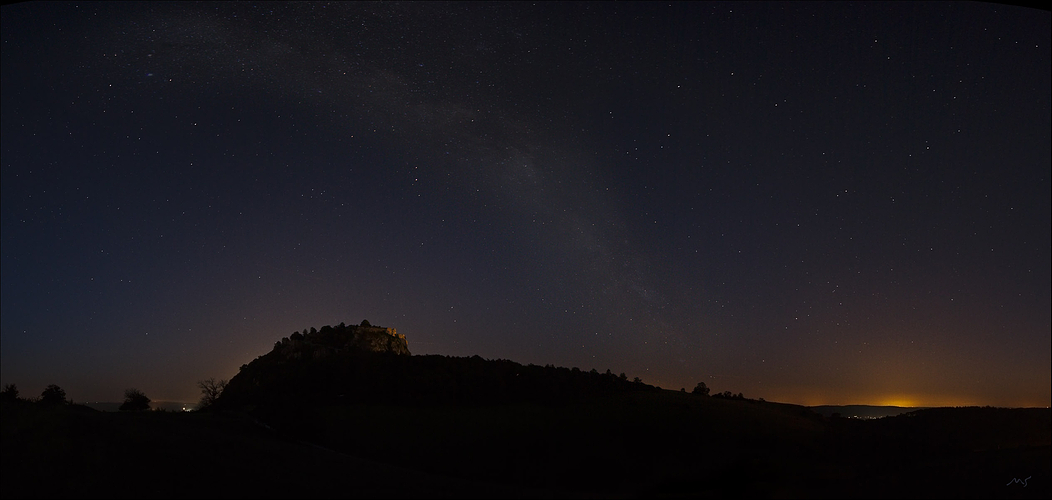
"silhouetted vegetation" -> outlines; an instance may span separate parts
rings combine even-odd
[[[199,381],[198,385],[202,394],[197,410],[205,410],[212,407],[224,391],[228,382],[225,380],[216,380],[214,377],[207,380]]]
[[[664,391],[622,374],[470,357],[410,356],[404,339],[383,327],[338,325],[300,331],[278,341],[271,351],[244,365],[228,383],[213,378],[200,383],[203,407],[212,413],[125,412],[117,416],[70,403],[49,407],[20,399],[13,384],[5,388],[2,403],[3,497],[40,496],[36,486],[58,478],[48,496],[165,497],[610,497],[1000,497],[1047,498],[1050,492],[1049,409],[951,408],[925,410],[877,420],[826,418],[802,406],[751,400],[727,390],[705,398],[711,389],[701,382],[692,390]],[[183,491],[171,477],[199,477],[201,471],[221,471]],[[1026,488],[1011,482],[1012,478],[1029,478]],[[142,392],[128,390],[127,401]]]
[[[478,405],[529,402],[543,404],[564,404],[581,398],[628,391],[657,390],[650,386],[593,370],[587,373],[553,366],[522,365],[508,360],[486,360],[480,357],[410,356],[355,351],[332,353],[320,346],[314,351],[298,350],[290,357],[282,350],[274,351],[248,364],[234,377],[217,402],[222,408],[285,406],[292,402],[330,403],[344,401],[409,405],[455,404]]]
[[[713,394],[712,397],[717,398],[723,399],[742,400],[746,399],[742,393],[734,394],[730,391],[723,391],[725,392]]]
[[[119,408],[120,411],[145,411],[150,409],[150,399],[142,392],[137,389],[132,388],[125,391],[125,397],[123,402]]]
[[[16,384],[5,384],[5,385],[2,391],[0,391],[0,400],[9,401],[13,401],[18,399],[19,393]]]
[[[58,406],[67,404],[66,392],[58,386],[54,384],[49,384],[43,391],[39,400],[39,404],[46,406]]]

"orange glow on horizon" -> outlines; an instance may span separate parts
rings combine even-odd
[[[903,396],[895,396],[889,397],[880,400],[874,406],[885,406],[908,407],[933,406],[931,405],[926,405],[918,404],[914,398]]]
[[[795,394],[788,394],[774,395],[764,398],[770,401],[807,406],[842,406],[857,405],[911,407],[947,407],[970,406],[991,406],[1024,407],[1028,405],[1012,405],[999,404],[992,402],[981,402],[973,398],[958,396],[926,394],[890,393],[860,394],[842,395],[810,390]],[[1029,405],[1030,406],[1045,406],[1043,405]]]

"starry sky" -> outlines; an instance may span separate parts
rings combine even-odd
[[[134,386],[156,401],[197,401],[199,379],[227,378],[295,330],[368,320],[407,335],[410,351],[614,371],[668,389],[708,387],[797,405],[848,404],[1043,406],[1050,405],[1050,257],[1052,133],[1049,11],[986,3],[308,3],[119,3],[15,3],[2,6],[2,319],[2,379],[32,397],[54,382],[77,402],[118,401]]]

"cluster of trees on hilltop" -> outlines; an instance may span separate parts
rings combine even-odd
[[[337,338],[352,334],[357,330],[358,326],[354,325],[349,326],[342,322],[335,326],[328,325],[324,326],[319,330],[313,327],[303,330],[302,332],[296,331],[276,342],[274,348],[279,349],[291,342],[303,341],[308,339],[320,344],[333,345],[338,344]],[[361,327],[369,327],[373,326],[367,320],[363,320]]]
[[[286,357],[293,356],[317,357],[354,350],[365,350],[410,355],[404,336],[381,334],[385,327],[373,326],[365,319],[360,325],[346,325],[342,323],[336,326],[326,325],[319,330],[312,327],[301,332],[297,331],[275,342],[272,352],[284,352]]]
[[[711,397],[725,399],[746,400],[742,392],[735,394],[730,391],[725,391],[721,393],[711,394]],[[692,390],[691,394],[709,397],[711,390],[704,382],[699,382],[696,387]],[[685,388],[680,390],[685,392]],[[762,397],[759,401],[763,401]]]

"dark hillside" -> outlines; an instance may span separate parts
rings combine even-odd
[[[934,409],[869,421],[824,417],[804,407],[743,399],[725,399],[662,390],[612,373],[520,364],[508,360],[407,355],[409,349],[344,348],[358,331],[341,327],[308,332],[277,344],[273,351],[242,367],[215,406],[218,410],[246,412],[284,435],[322,444],[330,448],[451,477],[495,482],[517,487],[602,495],[715,496],[747,494],[759,497],[825,495],[927,496],[1020,493],[1005,489],[1000,477],[1014,467],[1020,474],[1042,465],[1041,445],[1049,449],[1048,410],[972,409]],[[1021,494],[1040,491],[1040,479]],[[973,472],[959,476],[958,466]]]
[[[437,405],[446,404],[469,405],[526,402],[544,404],[565,404],[589,397],[624,392],[657,390],[651,386],[609,373],[589,372],[551,366],[522,365],[509,360],[485,360],[478,356],[463,358],[433,355],[410,356],[403,336],[385,333],[388,329],[373,327],[345,327],[341,325],[301,334],[297,333],[277,343],[272,351],[241,367],[216,403],[216,409],[250,411],[259,416],[293,404],[374,403],[406,405]]]
[[[814,445],[824,428],[820,420],[804,412],[793,413],[761,403],[703,398],[671,391],[637,391],[598,396],[562,405],[543,405],[523,402],[487,405],[438,405],[414,407],[387,405],[335,405],[317,409],[303,424],[319,431],[318,439],[335,448],[393,463],[403,463],[439,474],[511,484],[522,487],[570,491],[578,494],[639,495],[676,487],[676,480],[698,478],[690,487],[720,492],[728,486],[719,480],[726,475],[742,474],[751,467],[762,467],[771,474],[763,482],[748,486],[762,496],[783,492],[802,492],[812,471],[791,465],[789,457],[818,458]]]
[[[48,409],[26,401],[1,402],[2,464],[0,468],[0,498],[423,498],[506,498],[547,496],[542,492],[520,491],[497,485],[441,477],[346,455],[306,443],[282,438],[248,419],[231,414],[171,412],[111,413],[76,405]]]
[[[1050,409],[935,408],[874,420],[825,417],[803,406],[663,390],[621,375],[480,358],[410,355],[405,338],[384,327],[339,325],[294,334],[242,368],[206,412],[103,413],[78,405],[48,407],[23,400],[3,401],[1,482],[3,497],[513,497],[986,498],[1048,498],[1050,493]]]

